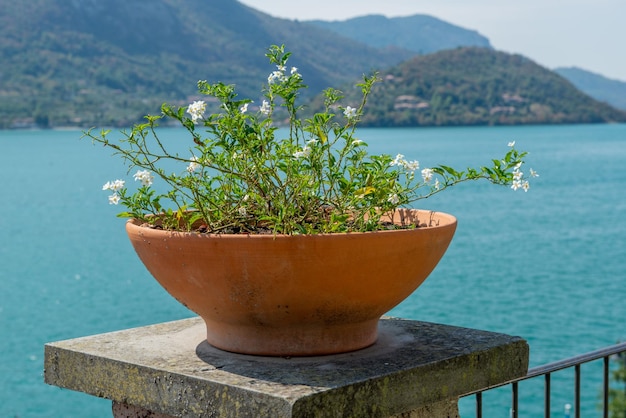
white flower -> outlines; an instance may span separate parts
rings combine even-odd
[[[269,116],[271,112],[271,108],[270,104],[267,100],[263,100],[262,105],[260,109],[260,112],[266,116]]]
[[[286,68],[284,65],[276,65],[277,69],[282,73],[284,73],[284,72]]]
[[[125,184],[125,180],[119,180],[119,179],[111,182],[107,182],[107,183],[103,185],[102,190],[110,190],[116,192],[117,192],[123,188]]]
[[[415,171],[419,169],[419,162],[416,160],[412,160],[414,161],[403,161],[402,166],[408,171],[414,172]]]
[[[347,106],[343,112],[345,117],[349,119],[356,117],[357,112],[356,108],[350,107],[352,106]]]
[[[398,195],[396,194],[389,194],[387,201],[393,204],[393,205],[397,205],[398,204],[400,200]]]
[[[195,155],[190,158],[190,162],[187,168],[186,169],[189,173],[193,173],[194,172],[199,168],[200,168],[200,164],[196,161],[198,161],[198,159]]]
[[[135,182],[136,181],[140,181],[142,185],[143,186],[148,187],[152,185],[154,178],[152,174],[149,171],[145,170],[138,170],[134,175]]]
[[[432,180],[433,174],[433,170],[429,168],[426,168],[421,171],[421,172],[424,182],[429,182]]]
[[[514,180],[512,183],[511,188],[516,191],[517,190],[521,187],[522,187],[522,182],[519,180]]]
[[[440,185],[439,179],[436,179],[435,182],[434,187],[437,191],[438,189],[439,191]]]
[[[356,139],[352,141],[351,145],[356,146],[358,146],[364,143],[363,141],[359,139]]]
[[[413,172],[419,169],[419,162],[416,160],[410,161],[410,162],[406,160],[405,159],[403,154],[397,154],[393,161],[390,164],[390,166],[400,166],[404,168],[405,170]]]
[[[525,192],[527,192],[530,186],[528,181],[524,181],[522,184],[522,187]]]
[[[298,70],[298,68],[296,67],[291,67],[291,73],[292,75],[297,74]]]
[[[109,204],[117,205],[118,204],[120,200],[120,197],[116,192],[108,197]]]
[[[508,143],[509,148],[510,147],[514,147],[515,143],[515,141],[512,141]]]
[[[240,109],[240,112],[243,114],[247,112],[249,103],[245,103]]]
[[[404,160],[404,155],[402,154],[397,154],[395,158],[390,164],[390,166],[403,166],[406,160]]]
[[[273,84],[283,82],[286,78],[283,72],[279,71],[273,71],[268,77],[268,84]]]
[[[203,118],[204,113],[206,109],[206,103],[203,101],[195,101],[189,105],[187,109],[187,113],[191,115],[193,123],[197,123],[198,120]]]
[[[522,178],[523,177],[523,173],[517,168],[512,172],[514,180],[520,181]]]
[[[539,175],[536,171],[531,168],[529,171],[530,171],[530,176],[533,177],[539,177]]]
[[[311,152],[311,146],[310,148],[307,144],[301,151],[298,151],[293,154],[294,157],[298,159],[301,158],[305,158],[309,156],[310,156]]]
[[[319,141],[316,139],[311,139],[306,143],[309,145],[314,145],[318,143]]]

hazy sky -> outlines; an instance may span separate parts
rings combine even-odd
[[[370,14],[382,14],[390,17],[427,14],[468,29],[476,30],[490,40],[493,47],[502,51],[521,54],[548,68],[576,66],[615,79],[626,81],[626,0],[397,0],[322,0],[308,1],[280,0],[239,0],[247,5],[276,17],[304,20],[316,19],[331,20],[344,20],[348,18]]]

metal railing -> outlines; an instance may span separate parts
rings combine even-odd
[[[483,409],[482,394],[486,391],[511,384],[512,393],[511,408],[511,418],[518,418],[519,389],[517,384],[522,381],[543,376],[544,380],[544,417],[550,418],[551,378],[552,373],[574,367],[574,406],[566,405],[566,416],[569,416],[567,410],[573,408],[575,418],[580,418],[581,382],[581,365],[596,360],[603,359],[603,375],[602,406],[603,418],[609,418],[609,383],[610,377],[609,362],[611,357],[626,352],[626,342],[624,342],[573,357],[529,369],[528,375],[464,395],[466,397],[474,395],[476,399],[476,418],[482,418]]]

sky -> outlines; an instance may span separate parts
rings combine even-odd
[[[392,17],[426,14],[467,29],[475,30],[490,40],[492,46],[499,51],[521,54],[550,69],[558,67],[578,67],[614,79],[626,82],[626,0],[402,0],[323,0],[307,1],[281,0],[239,0],[244,4],[276,17],[303,20],[319,19],[326,20],[342,20],[370,14],[379,14]]]

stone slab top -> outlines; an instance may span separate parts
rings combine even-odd
[[[210,346],[205,340],[206,328],[200,317],[46,344],[44,381],[49,384],[144,408],[151,411],[182,417],[303,417],[346,416],[388,417],[435,403],[450,400],[473,391],[497,385],[526,374],[528,366],[529,345],[521,338],[503,334],[431,323],[383,317],[379,323],[379,338],[375,344],[365,349],[343,354],[309,357],[265,357],[229,353]]]

